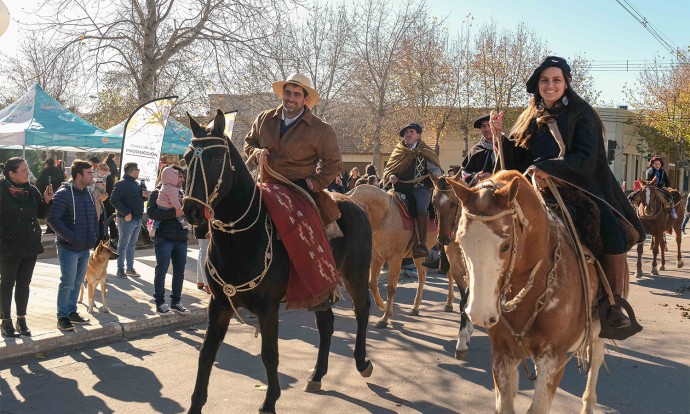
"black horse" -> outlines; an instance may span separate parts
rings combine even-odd
[[[267,374],[267,393],[259,413],[275,413],[275,404],[281,393],[278,378],[278,336],[279,304],[285,295],[290,267],[288,255],[282,243],[275,234],[269,217],[257,194],[256,185],[239,152],[224,134],[225,120],[223,113],[219,110],[211,128],[201,127],[190,115],[190,123],[194,137],[184,157],[188,165],[186,195],[183,207],[186,218],[191,224],[201,225],[213,216],[210,248],[206,272],[213,295],[208,308],[209,324],[200,352],[197,377],[189,413],[200,413],[207,399],[207,390],[211,369],[218,349],[224,338],[231,317],[240,306],[257,315],[262,336],[261,355]],[[345,236],[331,240],[331,245],[338,269],[352,300],[357,322],[357,330],[354,354],[357,369],[364,378],[371,375],[374,366],[366,357],[366,338],[370,301],[368,289],[369,264],[371,259],[371,230],[366,214],[351,200],[339,200],[338,205],[342,216],[337,222]],[[329,351],[334,327],[334,314],[330,309],[315,312],[320,341],[316,365],[304,391],[320,390],[320,381],[327,372]]]

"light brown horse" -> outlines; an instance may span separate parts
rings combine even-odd
[[[522,362],[525,369],[527,357],[535,362],[538,374],[529,413],[548,413],[570,353],[576,352],[581,357],[589,356],[590,365],[586,387],[583,397],[582,413],[592,413],[596,404],[596,384],[604,353],[604,341],[598,337],[600,326],[598,319],[591,320],[592,304],[599,287],[593,264],[587,264],[592,278],[583,277],[578,270],[578,258],[572,239],[561,221],[544,207],[530,183],[516,171],[501,171],[472,189],[454,180],[448,180],[462,205],[455,239],[464,253],[469,276],[470,296],[467,312],[473,323],[487,329],[491,344],[492,368],[496,392],[496,413],[514,413],[514,398],[518,388],[518,365]]]
[[[367,185],[359,185],[350,193],[350,198],[363,208],[369,219],[372,229],[372,256],[371,260],[369,285],[377,305],[384,314],[375,325],[378,328],[385,328],[393,314],[394,300],[398,283],[403,258],[412,257],[412,249],[417,240],[413,229],[405,229],[403,225],[403,216],[391,195],[375,186]],[[413,307],[408,313],[413,316],[419,315],[419,310],[422,300],[422,294],[426,279],[426,269],[422,264],[426,258],[422,257],[414,259],[418,277],[418,285]],[[378,285],[378,278],[384,262],[388,263],[389,269],[388,275],[387,298],[385,304],[379,292]],[[435,244],[436,228],[429,224],[427,234],[427,248],[430,249]],[[452,281],[449,280],[449,297],[453,291]],[[450,302],[452,308],[452,296]]]
[[[461,212],[460,202],[447,181],[447,177],[440,177],[430,174],[434,187],[432,202],[436,211],[436,219],[438,227],[438,240],[443,246],[450,264],[448,274],[449,280],[454,280],[458,287],[461,296],[460,307],[461,317],[455,351],[455,359],[463,359],[467,356],[473,327],[467,315],[465,310],[469,296],[469,289],[466,281],[467,273],[462,251],[454,237],[456,229],[454,227]],[[453,292],[451,288],[448,300],[452,302]],[[459,180],[462,173],[458,173],[453,179]]]
[[[684,208],[679,196],[674,206],[678,218],[673,218],[669,212],[664,208],[660,198],[665,197],[656,186],[656,176],[648,184],[640,178],[637,182],[641,184],[641,189],[631,196],[631,201],[636,208],[637,214],[644,227],[644,231],[652,237],[651,247],[653,256],[651,275],[659,275],[658,270],[665,270],[665,243],[664,232],[674,232],[677,246],[677,267],[681,269],[684,265],[681,254],[681,225],[684,214]],[[637,247],[637,265],[635,277],[643,276],[641,259],[643,251],[643,243],[639,243]],[[660,267],[657,271],[657,254],[661,253]]]

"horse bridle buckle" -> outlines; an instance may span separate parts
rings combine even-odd
[[[201,157],[203,153],[204,149],[203,147],[196,147],[194,150],[193,155],[196,157]]]

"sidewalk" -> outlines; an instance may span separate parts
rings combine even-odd
[[[60,274],[58,259],[38,259],[33,276],[27,314],[27,323],[32,332],[32,337],[9,338],[3,337],[0,343],[0,363],[10,362],[27,357],[41,357],[46,354],[77,348],[96,343],[112,342],[158,331],[197,324],[206,321],[206,309],[210,296],[196,287],[196,264],[198,245],[189,245],[181,303],[190,310],[190,314],[156,315],[153,299],[154,270],[156,262],[153,249],[136,250],[135,267],[142,277],[121,279],[114,276],[117,270],[116,261],[110,261],[108,268],[107,291],[106,301],[111,313],[100,313],[97,309],[102,305],[100,289],[96,288],[94,314],[88,315],[88,293],[85,287],[83,303],[78,303],[78,313],[91,318],[91,325],[75,325],[76,331],[62,332],[57,329],[56,303]],[[169,301],[173,266],[169,267],[166,279],[166,301]],[[13,324],[16,320],[14,301],[12,307]]]

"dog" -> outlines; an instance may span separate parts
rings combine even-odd
[[[91,254],[88,261],[86,274],[84,284],[81,285],[78,303],[82,303],[85,283],[88,287],[88,295],[89,301],[88,312],[93,314],[95,290],[97,285],[100,284],[100,288],[102,295],[102,305],[100,312],[105,313],[109,313],[109,309],[106,305],[106,289],[107,269],[108,261],[116,259],[120,256],[117,253],[110,250],[109,241],[100,241],[98,245]]]

